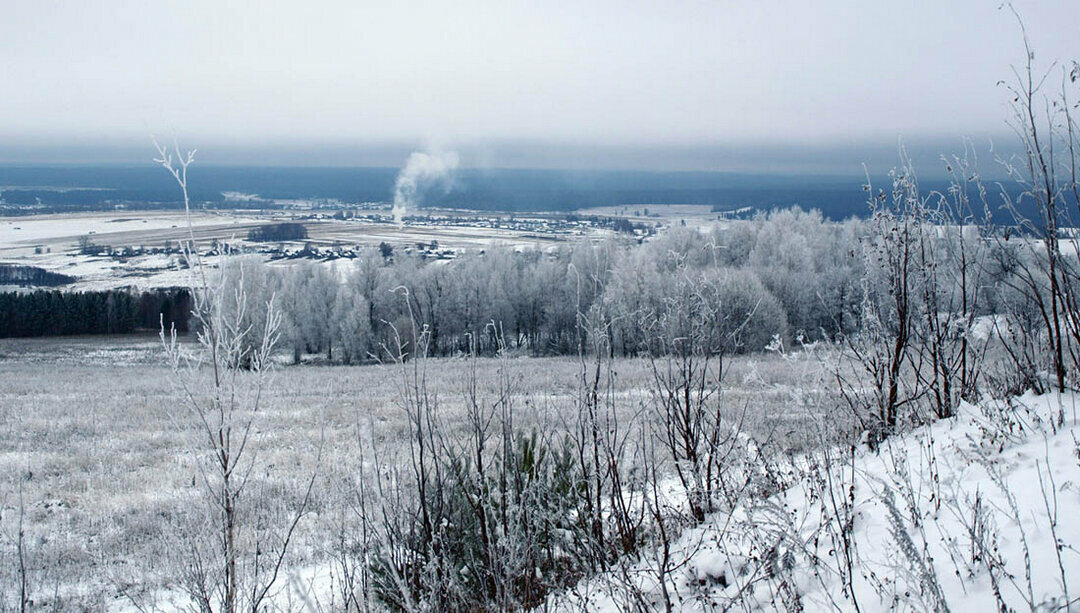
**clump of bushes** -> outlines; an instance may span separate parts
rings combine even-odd
[[[464,453],[440,453],[424,484],[417,483],[406,512],[397,516],[397,527],[368,562],[374,595],[392,610],[410,610],[410,603],[422,602],[439,611],[513,610],[539,606],[550,592],[567,586],[588,572],[574,549],[588,537],[574,456],[572,441],[546,441],[535,432],[517,431],[506,449],[500,450],[485,460],[474,460]]]
[[[261,242],[270,242],[293,241],[304,240],[308,238],[308,233],[306,228],[303,224],[288,222],[270,224],[257,227],[249,231],[247,238],[250,241]]]

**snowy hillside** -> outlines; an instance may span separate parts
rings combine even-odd
[[[559,607],[607,611],[663,609],[669,600],[672,610],[801,610],[918,611],[1067,610],[1077,606],[1080,589],[1074,582],[1080,570],[1080,522],[1075,521],[1080,507],[1080,444],[1077,437],[1077,398],[1076,394],[1035,396],[1029,394],[1006,403],[987,400],[978,407],[964,404],[958,416],[886,441],[876,452],[866,448],[814,452],[810,459],[793,461],[785,471],[790,487],[768,498],[742,497],[730,512],[712,513],[703,525],[686,530],[671,547],[665,564],[662,550],[587,581],[557,599]]]

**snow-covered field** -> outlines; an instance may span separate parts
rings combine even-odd
[[[106,213],[93,212],[72,214],[60,214],[14,217],[0,217],[0,256],[5,258],[32,255],[35,247],[50,248],[54,251],[65,251],[75,248],[80,237],[88,237],[97,244],[108,244],[118,247],[139,245],[156,246],[168,240],[177,241],[188,235],[188,221],[182,211],[117,211]],[[209,230],[226,237],[232,234],[243,236],[251,225],[261,221],[251,216],[226,213],[196,213],[191,216],[191,225],[202,233]]]
[[[80,239],[96,245],[108,245],[118,250],[128,247],[159,248],[171,242],[174,246],[189,236],[188,221],[182,213],[171,211],[118,211],[110,213],[88,213],[0,218],[0,264],[28,265],[75,277],[78,281],[65,288],[74,291],[130,286],[145,288],[174,286],[183,284],[187,275],[180,270],[180,256],[176,254],[150,254],[121,258],[105,254],[91,255],[80,253]],[[191,216],[191,224],[197,237],[208,242],[216,238],[243,237],[250,228],[265,221],[249,216],[234,216],[230,214],[198,213]]]
[[[659,489],[676,535],[665,558],[659,542],[547,600],[554,610],[623,611],[640,607],[686,611],[759,610],[916,611],[1069,610],[1080,592],[1073,582],[1080,569],[1080,447],[1079,396],[1072,393],[966,403],[956,416],[887,440],[880,448],[806,445],[827,432],[841,405],[835,395],[822,393],[822,356],[756,356],[737,357],[727,368],[725,402],[753,410],[739,422],[748,433],[798,428],[785,456],[757,464],[733,464],[732,481],[776,483],[770,494],[745,489],[698,525],[684,522],[685,493],[670,475]],[[22,521],[31,587],[41,603],[66,609],[127,611],[150,602],[166,611],[184,600],[164,576],[176,532],[196,516],[200,491],[191,443],[192,427],[155,337],[0,340],[0,515],[3,564],[10,564],[18,521]],[[313,610],[332,610],[341,579],[334,549],[361,459],[356,436],[371,427],[385,450],[399,449],[408,427],[393,366],[340,367],[278,367],[258,429],[258,465],[267,467],[248,503],[279,509],[294,502],[288,493],[314,469],[318,472],[311,512],[302,523],[275,599]],[[550,428],[572,411],[581,365],[573,358],[481,360],[479,380],[485,388],[498,385],[500,367],[513,379],[521,423]],[[429,386],[439,393],[441,417],[451,432],[462,426],[467,360],[431,360]],[[612,400],[630,419],[649,399],[647,365],[638,359],[615,360]],[[756,446],[745,436],[738,440],[748,458]]]
[[[197,428],[169,371],[159,340],[151,336],[0,340],[0,582],[9,581],[16,526],[22,506],[32,589],[37,602],[65,610],[131,610],[132,604],[123,594],[156,599],[163,608],[172,590],[163,582],[176,532],[197,519],[202,500],[192,441]],[[316,468],[319,472],[310,514],[302,521],[281,588],[304,591],[326,603],[334,574],[335,538],[350,512],[351,486],[361,465],[357,436],[373,425],[380,445],[400,451],[409,426],[399,403],[399,381],[392,366],[283,366],[275,370],[258,425],[259,486],[246,494],[247,503],[277,509],[293,504],[294,487]],[[482,391],[497,387],[497,370],[504,366],[514,386],[520,426],[556,427],[573,410],[580,365],[574,358],[517,358],[504,361],[483,358],[478,365]],[[754,403],[762,415],[784,413],[808,373],[765,355],[734,360],[728,372],[732,385],[728,393],[733,403]],[[453,431],[463,426],[463,397],[470,364],[462,359],[431,360],[429,385],[439,393],[440,413]],[[647,395],[641,386],[648,378],[646,364],[629,358],[615,363],[619,381],[615,394],[627,415],[638,412]],[[321,439],[323,455],[316,465]]]
[[[963,405],[959,415],[889,440],[879,449],[825,447],[794,452],[784,461],[760,468],[783,487],[763,498],[748,491],[700,525],[688,525],[663,559],[659,545],[548,599],[556,610],[624,611],[642,600],[660,609],[667,598],[677,611],[750,610],[952,610],[1066,610],[1080,594],[1071,583],[1080,569],[1080,526],[1075,517],[1080,505],[1079,396],[1069,393]],[[10,340],[0,342],[0,499],[5,534],[10,535],[21,503],[35,590],[42,602],[96,610],[134,610],[129,594],[166,610],[183,599],[153,569],[171,542],[163,532],[177,527],[198,495],[186,423],[176,409],[181,401],[154,336],[118,339]],[[339,579],[331,548],[357,458],[356,433],[374,418],[380,439],[389,446],[407,431],[392,370],[384,366],[328,367],[279,367],[260,430],[259,462],[268,466],[268,485],[253,497],[289,486],[313,469],[319,439],[325,441],[313,512],[304,522],[278,599],[332,603]],[[735,360],[728,371],[728,401],[780,419],[800,414],[808,436],[828,427],[830,396],[813,393],[821,364],[759,355]],[[496,369],[509,363],[522,405],[538,407],[522,418],[538,424],[554,423],[571,408],[579,365],[573,358],[482,361],[481,381],[494,386]],[[429,368],[451,430],[459,416],[465,360],[435,360]],[[630,412],[648,400],[645,363],[622,359],[614,364],[621,384],[613,397]],[[675,511],[686,498],[670,476],[659,490]]]
[[[636,204],[627,205],[592,207],[581,209],[577,213],[583,216],[589,215],[622,217],[636,223],[644,222],[651,223],[661,221],[668,225],[678,225],[687,224],[693,226],[705,226],[715,223],[721,216],[719,212],[713,211],[712,205],[686,204],[665,204],[661,205]]]
[[[126,257],[105,254],[89,255],[81,252],[80,240],[121,251],[125,248],[160,248],[171,244],[174,248],[194,233],[201,250],[207,250],[214,241],[230,243],[268,258],[267,249],[278,245],[248,243],[245,239],[249,230],[263,224],[290,219],[292,215],[280,212],[214,211],[195,212],[191,216],[192,231],[182,211],[115,211],[11,217],[0,217],[0,264],[33,266],[76,277],[77,281],[66,288],[73,290],[103,289],[130,286],[145,288],[178,286],[186,282],[186,274],[180,271],[181,256],[177,254],[149,254]],[[476,225],[445,225],[437,214],[425,220],[412,220],[402,226],[359,219],[338,220],[329,218],[303,221],[310,235],[308,240],[280,245],[285,250],[300,251],[307,243],[318,249],[334,250],[376,247],[385,242],[397,248],[412,249],[419,245],[437,244],[443,250],[480,250],[496,244],[520,249],[546,249],[560,241],[589,234],[605,234],[606,230],[578,230],[573,234],[536,231],[492,226],[487,218],[477,218]]]

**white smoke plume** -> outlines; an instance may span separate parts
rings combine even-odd
[[[416,207],[422,199],[425,192],[433,186],[440,185],[445,190],[450,190],[452,174],[458,165],[458,155],[452,152],[446,153],[430,153],[414,152],[409,157],[405,166],[398,175],[395,185],[393,211],[395,222],[401,224],[407,211]]]

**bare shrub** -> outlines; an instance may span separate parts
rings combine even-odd
[[[195,421],[201,440],[191,442],[206,506],[193,525],[179,526],[170,566],[176,580],[198,611],[260,611],[278,580],[296,529],[307,510],[318,469],[314,470],[294,510],[283,523],[279,506],[266,504],[267,497],[258,498],[258,474],[264,470],[256,456],[257,423],[268,381],[270,358],[277,341],[280,317],[271,297],[259,311],[249,304],[249,292],[243,281],[244,269],[242,261],[235,274],[219,274],[211,285],[188,219],[190,241],[183,249],[194,278],[190,286],[198,332],[194,348],[180,343],[175,330],[161,330],[161,338],[176,381],[186,399],[187,417]],[[186,212],[190,213],[186,171],[194,159],[194,151],[184,154],[177,147],[173,153],[159,145],[157,162],[172,174],[182,191]],[[261,502],[246,503],[249,497]]]
[[[863,282],[863,300],[859,310],[860,327],[857,333],[846,336],[847,358],[837,370],[837,380],[845,400],[873,443],[880,442],[896,431],[903,411],[910,416],[923,391],[914,375],[917,365],[912,350],[915,319],[917,314],[916,259],[920,236],[923,231],[922,200],[910,166],[892,172],[892,193],[879,192],[871,198],[871,231],[864,245],[865,270]]]
[[[1024,150],[1023,156],[998,160],[1021,191],[1015,199],[1004,188],[1001,193],[1004,207],[1011,216],[1021,245],[1028,257],[1019,259],[1013,284],[1030,298],[1027,308],[1038,315],[1041,324],[1035,341],[1020,334],[1020,347],[1009,351],[1018,371],[1040,370],[1032,361],[1037,357],[1045,359],[1049,367],[1049,378],[1053,388],[1063,392],[1069,382],[1070,370],[1080,369],[1080,318],[1077,314],[1080,276],[1080,246],[1074,226],[1073,211],[1080,211],[1080,136],[1074,116],[1075,107],[1069,96],[1080,77],[1080,64],[1060,67],[1060,87],[1056,93],[1047,95],[1045,91],[1059,67],[1054,63],[1044,70],[1039,69],[1022,20],[1010,5],[1019,24],[1025,48],[1025,61],[1014,73],[1012,83],[1004,83],[1012,98],[1012,117],[1008,121]],[[1042,356],[1028,356],[1026,343],[1036,343]],[[1002,335],[1002,343],[1016,343],[1017,334]],[[1023,213],[1029,206],[1034,209],[1034,219]],[[1032,379],[1025,373],[1020,380]]]

